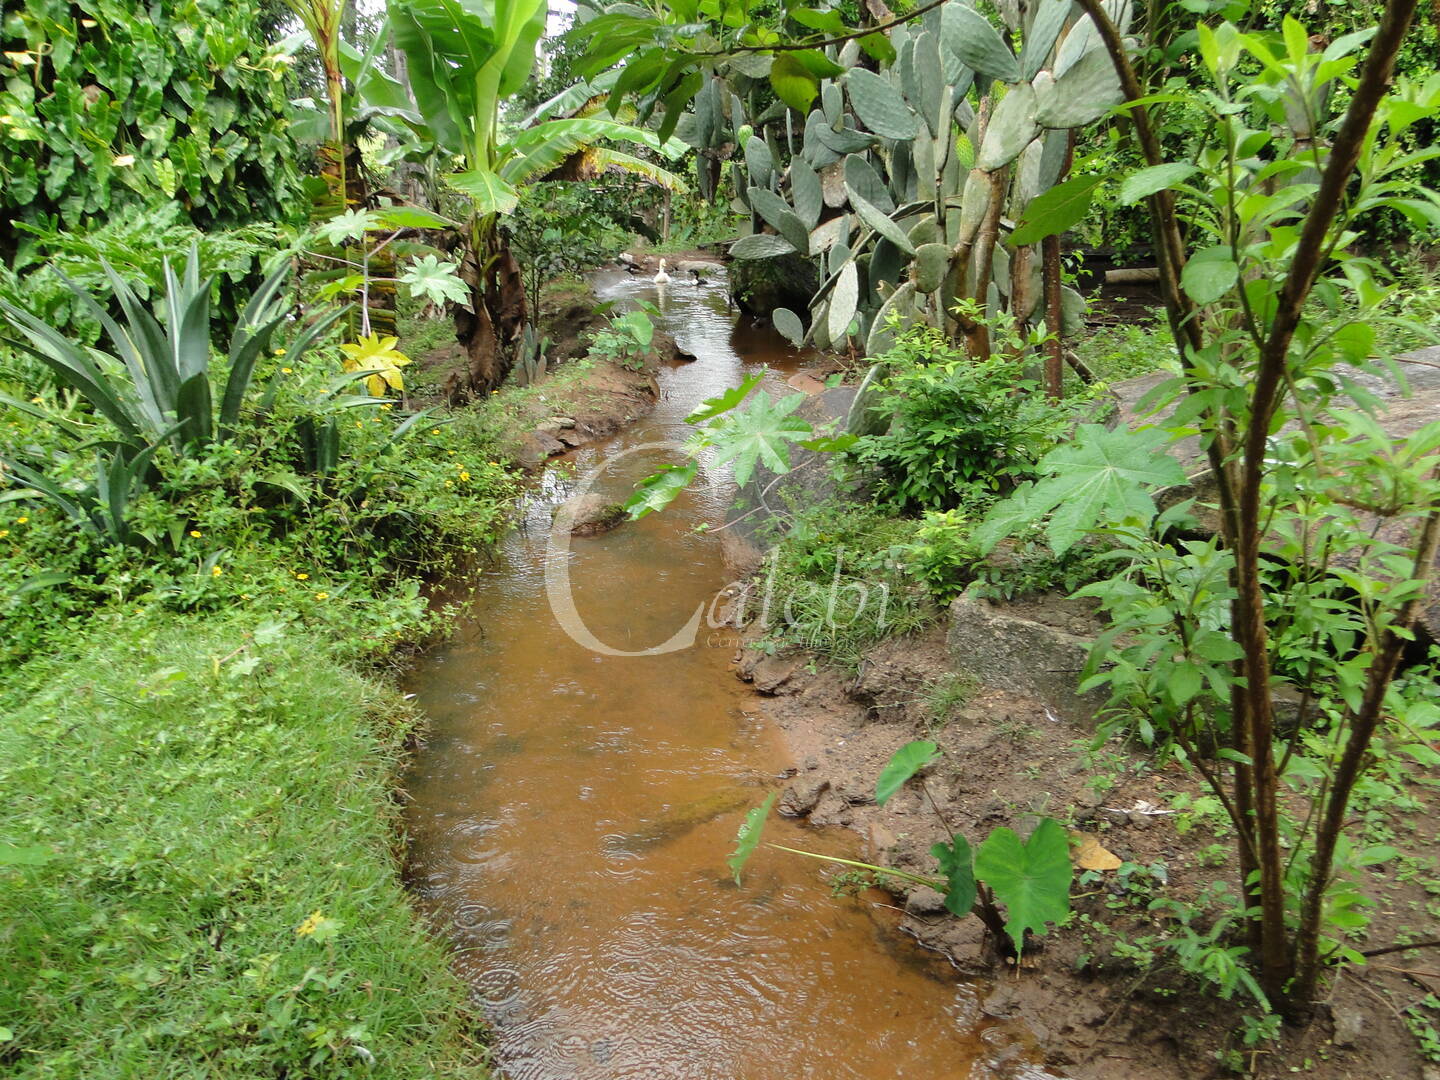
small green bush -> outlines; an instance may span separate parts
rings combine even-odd
[[[1091,405],[1083,398],[1055,405],[1047,402],[1020,362],[999,355],[975,362],[933,328],[916,328],[901,335],[895,347],[879,359],[889,373],[875,409],[888,424],[887,432],[861,437],[851,452],[856,463],[875,478],[875,499],[900,511],[951,510],[987,492],[1004,492],[1033,475],[1033,466]]]

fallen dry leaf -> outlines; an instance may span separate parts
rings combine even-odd
[[[1070,834],[1077,842],[1072,857],[1074,864],[1084,870],[1104,871],[1118,869],[1122,864],[1122,860],[1112,852],[1102,846],[1094,835],[1074,831]]]

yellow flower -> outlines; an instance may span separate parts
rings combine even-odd
[[[447,487],[453,487],[453,481],[447,479],[443,484]]]
[[[275,348],[273,351],[273,355],[278,356],[282,356],[286,354],[286,350],[283,348]]]
[[[0,539],[8,537],[9,533],[9,529],[0,529]]]
[[[43,404],[43,398],[37,395],[31,399],[31,402],[35,404]]]
[[[389,411],[393,409],[393,403],[385,403],[380,406],[381,411]]]
[[[358,428],[363,428],[363,421],[356,421],[354,425]]]
[[[467,471],[460,471],[459,478],[463,481],[470,481],[470,473]]]
[[[223,572],[221,567],[217,565],[213,567],[211,572],[213,578],[217,578],[221,576]]]
[[[191,529],[189,535],[193,538],[200,538],[202,535],[201,531]]]
[[[458,452],[453,449],[449,449],[446,454],[453,456]]]
[[[440,434],[441,428],[433,428],[430,433],[433,435],[437,435]]]
[[[309,577],[308,573],[303,572],[299,572],[295,574],[296,579],[302,581],[308,580]]]
[[[329,593],[322,591],[315,593],[315,598],[321,601],[325,600],[329,598]]]
[[[295,932],[297,936],[308,936],[314,933],[324,919],[322,911],[318,909],[310,915],[296,928]]]
[[[281,372],[288,375],[293,373],[293,369],[286,367],[282,367]]]
[[[22,525],[28,523],[29,519],[27,515],[22,515],[16,519],[17,524],[21,524]]]

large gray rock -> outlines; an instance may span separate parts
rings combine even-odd
[[[972,675],[985,686],[1020,693],[1039,699],[1060,718],[1084,726],[1092,726],[1096,712],[1105,704],[1106,695],[1096,690],[1081,696],[1076,689],[1093,638],[1074,632],[1084,625],[1085,616],[1074,609],[1074,604],[1057,597],[1051,606],[1052,618],[1040,604],[1032,603],[1021,609],[993,603],[966,593],[951,603],[947,644],[953,669]]]

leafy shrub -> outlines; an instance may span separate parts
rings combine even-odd
[[[133,335],[115,328],[117,340],[142,342],[143,361],[82,351],[24,313],[10,312],[45,349],[51,367],[76,388],[61,395],[7,401],[11,423],[0,431],[0,455],[12,472],[0,498],[10,515],[0,520],[0,625],[5,625],[6,659],[18,659],[61,639],[106,605],[186,611],[210,610],[268,595],[278,610],[347,629],[355,653],[380,655],[427,622],[418,579],[491,540],[504,517],[513,483],[487,446],[446,438],[446,425],[419,414],[400,420],[390,402],[338,392],[357,376],[335,376],[334,362],[306,345],[324,333],[324,319],[299,332],[289,352],[267,348],[283,314],[278,274],[256,296],[224,362],[211,359],[204,315],[208,293],[192,272],[172,285],[174,333],[156,323],[126,293]]]
[[[295,145],[287,130],[283,70],[268,58],[259,33],[260,7],[252,0],[162,0],[25,0],[7,7],[0,34],[0,113],[6,120],[0,147],[0,216],[45,228],[89,229],[127,206],[150,207],[176,201],[193,224],[203,229],[289,219],[299,206]],[[0,257],[11,260],[25,244],[21,234],[0,234]]]
[[[1083,400],[1056,406],[1046,402],[1019,362],[999,355],[975,362],[933,328],[907,330],[880,360],[889,372],[874,410],[890,423],[886,433],[861,437],[851,451],[857,463],[876,477],[876,500],[900,510],[954,509],[983,492],[1006,491],[1034,474],[1034,464],[1065,433],[1076,413],[1088,407]]]

